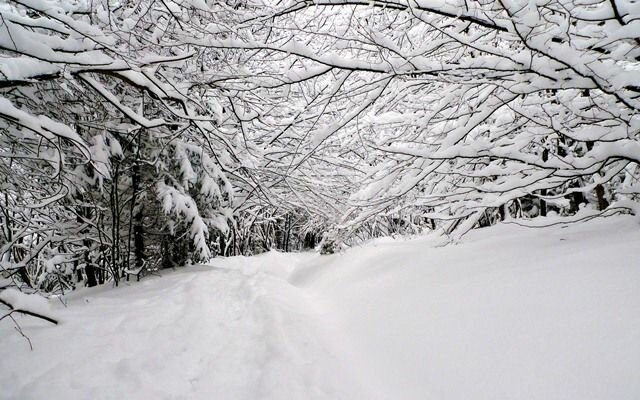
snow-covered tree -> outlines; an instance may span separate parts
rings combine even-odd
[[[492,224],[511,215],[529,217],[550,213],[601,215],[637,209],[640,150],[639,8],[633,1],[372,1],[338,0],[265,2],[153,1],[114,3],[110,1],[14,0],[0,4],[0,169],[2,181],[0,255],[4,274],[41,289],[69,287],[79,277],[93,284],[159,265],[176,265],[218,254],[233,254],[277,248],[289,250],[346,239],[436,229],[462,234],[474,226]]]
[[[269,58],[286,58],[286,73],[282,70],[271,87],[285,86],[295,94],[293,122],[278,132],[289,133],[291,143],[279,152],[286,155],[286,163],[298,167],[336,136],[361,138],[368,153],[365,186],[352,197],[352,209],[345,214],[344,225],[352,230],[382,215],[407,213],[447,222],[446,230],[463,232],[476,225],[514,214],[544,215],[548,209],[572,215],[587,203],[604,214],[634,208],[637,189],[640,78],[639,74],[638,5],[632,1],[545,2],[527,1],[469,2],[459,1],[429,2],[328,0],[310,3],[295,1],[279,3],[247,23],[264,24],[263,33],[257,27],[246,40],[209,40],[211,46],[252,49]]]
[[[3,272],[14,277],[16,270],[25,284],[40,288],[48,275],[70,282],[72,272],[87,279],[91,285],[108,278],[117,282],[125,271],[156,263],[161,254],[160,245],[145,246],[144,239],[148,232],[158,238],[171,235],[185,250],[181,260],[210,258],[209,232],[226,230],[234,193],[226,173],[240,165],[233,131],[226,129],[219,91],[210,84],[219,76],[225,76],[229,59],[221,57],[215,49],[173,45],[176,37],[190,33],[225,35],[225,24],[233,21],[233,9],[219,5],[148,1],[115,5],[107,1],[69,3],[62,0],[11,1],[1,5],[1,122],[0,163],[3,173],[3,239],[0,250]]]

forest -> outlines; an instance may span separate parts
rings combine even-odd
[[[0,0],[0,400],[82,399],[249,400],[640,400],[640,81],[640,0]]]
[[[206,261],[215,256],[250,255],[274,249],[291,252],[321,246],[323,253],[376,237],[438,231],[454,243],[470,230],[510,219],[529,226],[549,214],[573,223],[612,214],[637,214],[640,189],[640,4],[632,0],[394,1],[326,0],[308,1],[212,0],[11,0],[0,3],[0,273],[4,283],[30,292],[63,293],[78,287],[118,282],[162,269]]]

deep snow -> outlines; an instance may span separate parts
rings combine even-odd
[[[83,289],[66,297],[68,308],[52,300],[53,312],[63,321],[57,327],[27,316],[15,316],[35,347],[33,352],[7,319],[0,321],[0,399],[15,399],[491,399],[640,399],[640,224],[631,217],[614,217],[578,225],[531,229],[508,224],[471,232],[460,244],[439,248],[440,240],[430,236],[408,240],[382,239],[334,256],[270,253],[258,256],[211,260],[211,265],[188,267],[124,287]]]

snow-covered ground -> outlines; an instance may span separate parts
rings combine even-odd
[[[506,224],[472,232],[458,245],[437,248],[438,240],[428,237],[409,240],[378,240],[337,255],[267,253],[260,256],[212,260],[211,266],[193,266],[118,288],[83,289],[67,297],[68,308],[52,301],[53,312],[62,322],[57,327],[30,317],[16,317],[33,344],[33,352],[8,319],[0,321],[0,399],[392,399],[639,399],[640,391],[640,224],[631,217],[617,217],[578,225],[531,229]]]

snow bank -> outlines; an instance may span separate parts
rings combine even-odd
[[[537,229],[506,225],[474,231],[458,245],[434,249],[435,238],[365,246],[297,270],[290,281],[313,293],[341,335],[339,343],[350,363],[356,365],[380,399],[640,399],[640,290],[639,226],[633,217],[614,217],[584,224]]]

